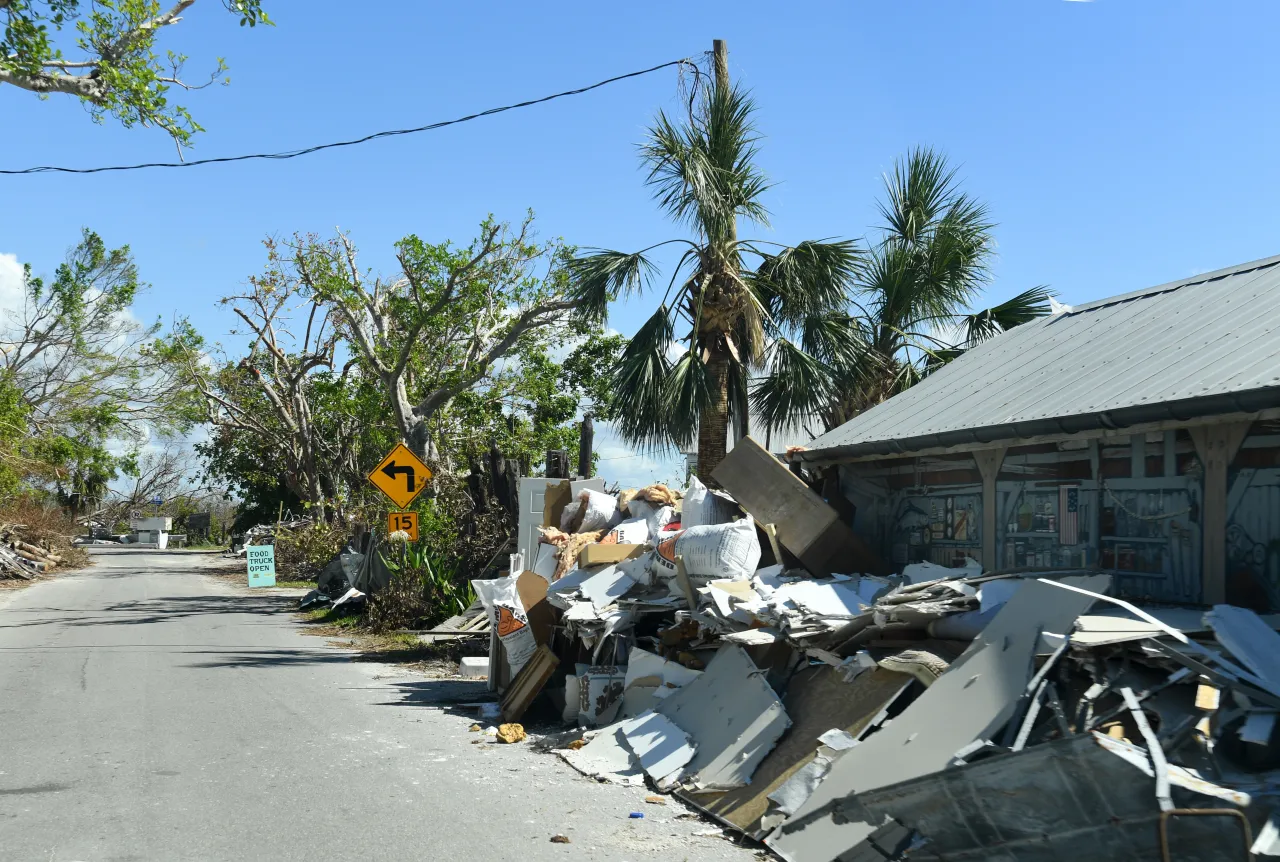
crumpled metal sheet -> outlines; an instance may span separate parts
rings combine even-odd
[[[912,862],[1058,862],[1073,860],[1105,862],[1158,859],[1157,832],[1159,813],[1150,766],[1143,751],[1095,733],[1061,739],[861,794],[842,802],[845,815],[877,824],[889,816],[922,838],[910,855]],[[1239,824],[1228,817],[1176,817],[1169,823],[1170,837],[1178,862],[1213,862],[1247,858]],[[1233,807],[1233,802],[1247,804],[1248,794],[1236,794],[1170,766],[1175,806],[1217,809]]]

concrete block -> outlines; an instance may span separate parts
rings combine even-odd
[[[486,655],[481,657],[462,657],[459,664],[459,672],[462,678],[467,679],[487,679],[489,672],[489,659]]]

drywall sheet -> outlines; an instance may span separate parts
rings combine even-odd
[[[750,437],[739,440],[711,474],[759,524],[774,524],[780,542],[798,558],[811,573],[822,576],[837,572],[881,573],[885,567],[877,557],[821,497],[812,491],[781,462]]]
[[[842,729],[856,737],[896,698],[912,683],[910,676],[879,668],[861,674],[851,682],[845,682],[840,672],[828,665],[803,668],[793,676],[787,687],[783,704],[795,723],[758,767],[749,785],[727,792],[712,801],[698,795],[689,799],[713,816],[755,837],[763,837],[760,819],[769,808],[768,796],[781,788],[794,775],[811,762],[818,750],[820,735],[834,728]]]
[[[635,585],[634,581],[612,564],[580,583],[579,588],[582,595],[594,605],[597,610],[602,610],[613,603]]]
[[[825,781],[796,813],[765,841],[789,862],[829,862],[863,842],[880,824],[842,817],[838,824],[832,813],[845,797],[942,771],[958,750],[978,739],[988,738],[1008,721],[1031,676],[1036,649],[1042,632],[1069,632],[1076,618],[1093,604],[1093,597],[1029,579],[958,659],[923,694],[886,727],[845,753],[833,766]],[[1075,586],[1104,593],[1111,580],[1106,575],[1073,579]]]
[[[732,789],[746,784],[757,767],[791,723],[780,700],[746,652],[737,646],[726,646],[716,653],[701,675],[659,703],[655,710],[668,718],[691,737],[698,751],[683,773],[682,781],[702,789]]]
[[[666,777],[679,772],[693,758],[695,751],[687,734],[666,717],[648,710],[635,718],[622,722],[620,733],[645,771],[655,783],[661,785]]]
[[[641,785],[644,781],[644,771],[626,743],[622,731],[624,723],[619,723],[600,730],[585,746],[577,750],[563,750],[556,752],[568,763],[586,776],[613,783],[628,785]]]
[[[687,668],[677,662],[665,660],[662,657],[638,647],[632,647],[628,656],[625,678],[625,687],[630,688],[634,685],[652,685],[667,689],[660,697],[665,697],[702,675],[702,671]]]

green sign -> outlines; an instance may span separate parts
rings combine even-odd
[[[270,545],[251,545],[246,547],[246,555],[249,587],[267,587],[274,586],[276,582],[275,577],[274,547]]]

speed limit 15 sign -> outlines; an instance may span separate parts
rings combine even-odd
[[[408,536],[410,541],[415,542],[419,541],[419,521],[417,512],[391,512],[388,516],[388,533],[399,531],[405,532]]]

